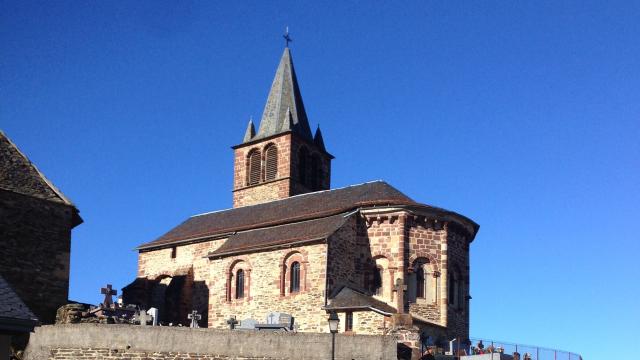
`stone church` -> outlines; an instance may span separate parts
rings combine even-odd
[[[469,247],[480,227],[467,217],[454,212],[415,201],[384,181],[375,181],[331,190],[331,162],[334,157],[326,149],[320,129],[312,133],[303,102],[290,51],[287,47],[281,57],[257,131],[250,120],[241,143],[234,146],[233,208],[191,216],[159,238],[139,246],[137,279],[124,289],[124,301],[160,309],[160,322],[188,324],[187,314],[194,309],[203,314],[200,326],[227,328],[229,318],[264,320],[270,312],[289,313],[295,318],[295,330],[305,332],[328,332],[327,311],[336,310],[340,317],[340,332],[359,334],[382,334],[399,325],[409,326],[444,342],[454,337],[469,338]]]

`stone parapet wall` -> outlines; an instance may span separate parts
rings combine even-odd
[[[85,324],[40,326],[31,337],[25,356],[25,360],[64,359],[156,359],[160,360],[183,358],[208,359],[293,359],[325,360],[331,357],[331,335],[315,333],[257,332],[167,327]],[[396,339],[392,336],[366,336],[337,334],[336,339],[336,359],[372,360],[381,359],[396,359]]]
[[[50,351],[49,360],[70,360],[74,359],[89,360],[101,360],[105,358],[115,360],[162,360],[169,359],[173,360],[184,359],[209,360],[234,360],[238,359],[247,360],[283,360],[286,358],[262,357],[253,357],[203,354],[179,352],[161,352],[134,350],[103,349],[91,348],[57,348]]]

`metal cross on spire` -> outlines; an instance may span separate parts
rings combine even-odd
[[[285,46],[288,48],[289,43],[293,41],[289,35],[289,29],[287,25],[285,33],[283,36],[283,37],[285,40]]]

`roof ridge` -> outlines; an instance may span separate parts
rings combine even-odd
[[[312,195],[346,189],[365,185],[375,183],[383,183],[392,187],[395,189],[392,185],[383,180],[374,180],[357,184],[349,185],[338,188],[324,190],[294,195],[290,196],[286,198],[273,200],[268,202],[233,208],[229,208],[211,211],[193,215],[189,218],[193,218],[221,212],[239,209],[245,209],[253,207],[257,207],[266,204],[271,204],[279,202],[286,201],[293,198],[298,198]]]

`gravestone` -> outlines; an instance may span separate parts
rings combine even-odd
[[[229,327],[231,330],[235,329],[235,327],[238,323],[235,316],[232,316],[226,321],[229,326]]]
[[[272,312],[267,315],[266,320],[266,324],[255,324],[256,329],[261,330],[284,330],[286,331],[293,330],[294,317],[291,314],[278,312]]]
[[[241,321],[239,326],[235,329],[250,330],[255,330],[255,327],[257,323],[257,321],[253,319],[249,318]]]
[[[140,322],[141,327],[142,326],[146,326],[148,321],[153,319],[152,318],[151,315],[147,314],[147,312],[143,309],[135,313],[135,320]]]
[[[146,313],[152,317],[152,325],[154,326],[158,326],[158,316],[159,312],[157,308],[153,307],[151,307]]]
[[[191,321],[190,326],[192,328],[199,328],[198,322],[201,318],[202,316],[199,314],[198,314],[197,310],[193,310],[189,315],[188,313],[188,319],[192,320]]]

